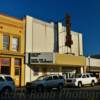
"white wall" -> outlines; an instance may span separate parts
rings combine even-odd
[[[66,32],[65,32],[66,30],[64,26],[62,26],[62,23],[58,23],[58,35],[57,34],[57,26],[56,29],[54,23],[48,23],[34,18],[30,16],[26,16],[26,40],[25,38],[26,45],[25,52],[27,53],[32,52],[30,53],[45,52],[52,52],[56,51],[57,47],[56,45],[58,44],[59,47],[59,53],[64,53],[68,52],[68,53],[70,52],[70,48],[65,46],[65,42]],[[71,31],[73,43],[71,50],[72,48],[72,54],[73,52],[76,56],[80,55],[83,55],[83,51],[82,38],[82,34],[80,33],[76,33],[78,32]],[[32,79],[36,77],[32,77],[32,78],[29,76],[33,76],[33,70],[31,70],[30,66],[26,65],[25,66],[25,82],[32,80],[34,80]],[[57,40],[55,40],[57,36],[58,36],[58,41],[59,39],[58,43],[57,42],[56,44]]]
[[[93,67],[91,66],[96,67],[100,67],[100,59],[92,58],[86,58],[86,65],[88,66],[90,66]]]
[[[58,37],[59,45],[58,43],[59,47],[59,53],[73,53],[78,56],[79,55],[83,55],[83,45],[82,34],[77,32],[71,31],[71,32],[73,43],[71,47],[71,51],[69,47],[65,46],[66,34],[66,28],[61,24],[63,23],[58,23]]]
[[[54,50],[54,25],[53,23],[49,23],[41,21],[37,19],[33,18],[29,16],[26,16],[26,52],[53,52]]]
[[[54,50],[54,24],[52,23],[48,23],[37,19],[30,16],[26,16],[26,41],[25,41],[26,43],[25,50],[26,48],[25,52],[27,53],[32,52],[30,53],[45,52],[53,52]],[[29,67],[31,66],[25,65],[25,82],[31,81],[37,77],[39,76],[34,76],[33,75],[33,70]],[[39,75],[42,73],[40,71]]]

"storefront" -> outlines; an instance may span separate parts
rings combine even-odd
[[[66,75],[66,78],[68,78],[72,76],[73,74],[86,72],[86,61],[84,56],[76,56],[64,54],[56,54],[55,57],[55,64],[60,67],[61,67],[61,70],[62,74]]]
[[[26,57],[25,62],[26,62],[25,69],[25,82],[30,81],[31,81],[42,75],[52,74],[56,72],[58,73],[57,69],[58,70],[60,70],[56,68],[54,63],[55,61],[54,60],[55,54],[53,53],[28,53],[27,55],[26,53],[25,59]]]
[[[81,56],[74,56],[65,54],[49,53],[29,53],[28,55],[27,53],[26,60],[29,60],[25,62],[27,62],[27,63],[25,67],[25,84],[28,81],[30,81],[34,80],[38,77],[42,75],[53,74],[62,74],[67,76],[65,77],[70,77],[72,75],[76,73],[81,73],[85,72],[86,66],[85,57]]]
[[[0,14],[0,74],[4,74],[11,75],[12,78],[14,79],[16,86],[23,86],[24,84],[24,24],[25,26],[24,20],[17,19],[12,17]]]
[[[88,72],[89,72],[93,73],[96,77],[100,79],[100,59],[96,58],[87,57],[86,59],[87,71]]]
[[[11,56],[7,56],[3,55],[1,56],[0,54],[0,74],[11,75],[15,82],[16,86],[20,86],[25,82],[22,82],[23,78],[22,80],[22,71],[23,73],[22,68],[24,67],[23,63],[24,65],[24,59],[23,58],[25,57]]]

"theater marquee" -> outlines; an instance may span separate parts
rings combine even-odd
[[[53,53],[29,53],[28,56],[25,56],[29,58],[28,61],[29,64],[53,64],[55,61],[55,54]]]

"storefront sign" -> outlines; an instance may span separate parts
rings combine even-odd
[[[29,56],[29,63],[32,64],[36,63],[41,64],[47,64],[54,63],[54,53],[30,53]]]

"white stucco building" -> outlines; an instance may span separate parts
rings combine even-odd
[[[31,81],[37,78],[38,76],[50,73],[54,73],[61,74],[63,70],[64,71],[70,71],[70,73],[75,72],[83,72],[85,64],[85,58],[81,55],[83,55],[83,49],[82,34],[77,32],[71,31],[73,43],[71,50],[70,49],[70,48],[65,46],[65,35],[66,37],[65,27],[60,23],[56,24],[52,22],[51,23],[39,20],[30,16],[26,16],[26,38],[25,45],[26,43],[25,50],[25,84],[27,81]],[[70,53],[70,55],[65,54],[67,53]]]
[[[89,57],[86,58],[86,61],[87,71],[90,72],[94,73],[99,79],[100,77],[100,59],[96,58],[93,58],[89,56]]]

